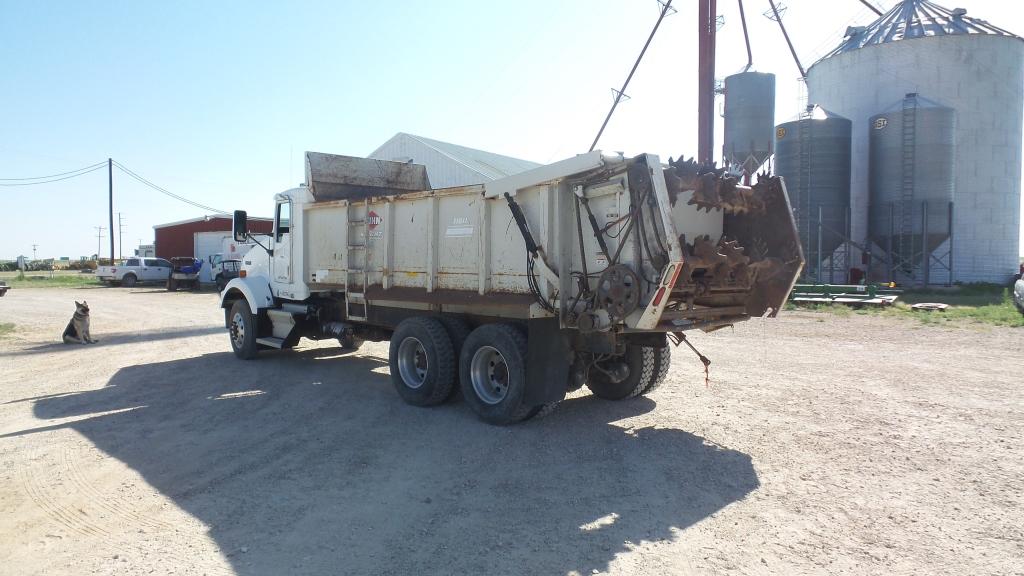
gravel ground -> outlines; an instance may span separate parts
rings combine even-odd
[[[684,348],[676,349],[668,382],[648,398],[615,403],[576,393],[548,418],[504,429],[479,423],[462,402],[425,410],[402,404],[389,381],[386,344],[367,344],[355,354],[321,343],[243,363],[232,356],[214,294],[167,293],[157,288],[15,289],[0,301],[0,320],[18,327],[0,341],[0,574],[594,574],[1024,574],[1024,401],[1024,330],[983,327],[930,327],[906,320],[798,312],[691,339],[714,362],[707,387],[698,360]],[[96,346],[62,345],[58,336],[80,298],[90,301]]]

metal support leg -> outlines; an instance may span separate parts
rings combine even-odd
[[[822,207],[820,204],[818,207],[817,244],[816,248],[817,260],[817,280],[819,284],[823,282],[822,271],[822,232],[823,234],[822,225]]]
[[[930,285],[930,265],[931,251],[929,247],[928,222],[928,205],[927,201],[922,201],[922,246],[923,268],[923,276],[924,286]]]
[[[851,248],[850,241],[846,240],[844,243],[845,247],[845,260],[844,260],[846,269],[845,274],[845,282],[850,285],[850,274],[852,270],[851,255]],[[844,213],[845,227],[845,235],[848,240],[852,235],[851,228],[851,222],[850,207],[847,206]],[[868,260],[868,265],[870,268],[870,257]]]
[[[952,286],[954,279],[954,268],[953,264],[954,246],[954,234],[953,230],[954,216],[954,203],[951,201],[948,206],[948,227],[949,249],[948,253],[949,263],[948,267],[949,273],[947,286]]]
[[[895,225],[894,218],[895,212],[894,207],[894,203],[890,202],[889,207],[889,219],[890,229],[887,241],[888,280],[889,281],[894,281],[894,269],[893,238],[895,231]]]

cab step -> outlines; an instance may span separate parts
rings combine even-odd
[[[275,337],[259,337],[256,339],[257,345],[258,344],[278,349],[282,349],[284,344],[284,339]]]

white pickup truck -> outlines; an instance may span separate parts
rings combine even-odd
[[[130,287],[142,282],[165,283],[169,277],[173,267],[169,261],[161,258],[153,258],[133,257],[125,260],[122,264],[111,266],[99,266],[96,271],[96,278],[109,284]]]

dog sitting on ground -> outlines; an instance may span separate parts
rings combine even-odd
[[[96,340],[92,339],[90,332],[90,324],[89,307],[86,301],[79,303],[76,300],[76,310],[72,318],[69,322],[62,335],[63,341],[65,344],[78,343],[84,344],[99,342]]]

